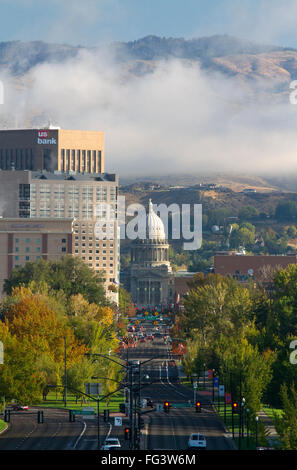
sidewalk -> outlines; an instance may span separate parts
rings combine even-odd
[[[269,433],[268,440],[269,444],[273,447],[277,446],[279,442],[279,437],[273,423],[273,421],[265,412],[261,410],[258,414],[259,418],[261,421],[265,426]]]

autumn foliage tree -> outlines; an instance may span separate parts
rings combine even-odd
[[[22,397],[35,401],[41,393],[42,389],[52,381],[57,384],[61,382],[64,364],[65,347],[66,343],[67,362],[70,366],[80,361],[83,355],[88,351],[87,347],[76,339],[73,331],[64,319],[56,316],[54,311],[44,301],[41,295],[32,292],[30,288],[19,287],[12,289],[12,297],[14,301],[9,302],[4,309],[4,321],[1,325],[0,338],[4,345],[5,351],[5,363],[2,369],[3,374],[2,383],[6,391],[6,397],[19,396],[23,389]],[[15,390],[19,376],[23,377],[24,371],[28,374],[23,379],[18,394]],[[10,368],[13,361],[14,367]]]

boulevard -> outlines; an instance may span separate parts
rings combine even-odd
[[[207,450],[230,450],[234,449],[232,440],[225,430],[222,422],[214,410],[211,403],[211,391],[198,391],[195,397],[201,402],[201,413],[195,411],[193,390],[180,383],[178,368],[169,343],[164,342],[165,327],[160,326],[153,340],[137,341],[136,347],[125,350],[119,360],[140,361],[141,376],[149,376],[149,382],[140,389],[141,398],[150,397],[154,403],[152,408],[147,407],[141,410],[141,416],[143,423],[141,431],[140,450],[187,450],[187,444],[190,434],[194,432],[202,433],[205,437],[207,442]],[[43,409],[44,415],[44,421],[41,425],[36,418],[39,408],[30,407],[30,412],[11,412],[11,419],[7,430],[0,435],[0,450],[98,450],[97,419],[86,419],[82,416],[77,416],[75,422],[69,422],[69,410]],[[122,426],[115,426],[113,416],[105,423],[101,412],[100,421],[100,448],[106,437],[115,437],[119,438],[123,450],[129,450],[129,443],[124,438],[124,428],[129,425],[129,417],[121,413],[116,414],[122,417]],[[148,322],[143,322],[143,334],[152,329],[152,325]],[[171,405],[168,413],[163,412],[163,404],[167,400]],[[157,410],[158,403],[161,409]]]

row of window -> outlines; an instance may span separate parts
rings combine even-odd
[[[25,149],[0,149],[0,168],[3,170],[9,170],[13,169],[20,170],[34,170],[34,153],[32,148],[27,148]]]
[[[91,173],[95,172],[100,174],[101,170],[101,150],[83,150],[65,149],[61,149],[61,171],[65,172],[70,170]]]
[[[25,241],[27,243],[31,243],[33,240],[30,238],[26,238]],[[41,239],[40,238],[36,238],[35,241],[35,243],[41,243]],[[20,242],[20,239],[19,238],[15,238],[14,240],[16,244]],[[62,243],[66,243],[67,242],[66,238],[62,238],[61,241]]]

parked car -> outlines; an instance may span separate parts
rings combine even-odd
[[[194,448],[198,448],[202,450],[205,450],[206,448],[206,440],[204,435],[199,433],[192,433],[189,438],[188,443],[188,447],[189,449]]]
[[[14,411],[28,411],[29,408],[28,405],[14,404],[13,403],[10,407],[11,410]]]
[[[118,450],[122,447],[121,446],[120,442],[118,438],[106,438],[102,447],[101,446],[101,450]]]

